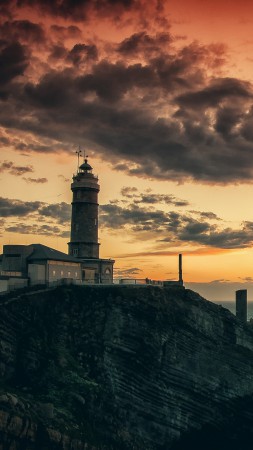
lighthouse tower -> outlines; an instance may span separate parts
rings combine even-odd
[[[71,185],[71,189],[73,193],[71,228],[71,238],[69,244],[69,254],[79,258],[99,258],[98,227],[98,195],[100,188],[97,177],[92,173],[92,169],[86,158],[80,166],[77,174],[73,176],[73,182]]]
[[[71,185],[71,189],[73,193],[70,242],[68,243],[69,249],[69,255],[80,259],[82,270],[82,281],[89,284],[96,283],[108,284],[113,282],[113,265],[115,261],[110,259],[99,259],[98,227],[98,195],[100,188],[98,181],[98,177],[92,173],[92,168],[86,157],[83,163],[79,166],[76,175],[73,176],[73,181]],[[80,152],[78,152],[78,161]]]

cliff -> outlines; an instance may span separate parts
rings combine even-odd
[[[247,449],[248,441],[253,435],[253,335],[251,328],[241,325],[229,311],[202,298],[194,292],[180,288],[113,286],[87,287],[58,288],[54,290],[22,295],[17,298],[2,297],[0,305],[0,450],[110,450],[159,450],[192,448],[221,449],[228,443],[230,448]]]

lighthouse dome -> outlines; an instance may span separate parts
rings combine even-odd
[[[87,171],[93,170],[92,169],[92,168],[88,162],[86,158],[82,164],[81,164],[79,168],[82,170]]]

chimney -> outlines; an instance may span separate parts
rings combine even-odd
[[[236,317],[243,323],[247,323],[247,290],[237,290],[236,293]]]
[[[183,285],[182,269],[182,254],[179,254],[179,283]]]

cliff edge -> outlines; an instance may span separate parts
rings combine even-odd
[[[229,311],[204,299],[192,291],[176,287],[164,288],[152,286],[95,286],[77,287],[73,286],[24,295],[14,298],[2,297],[0,303],[0,450],[104,450],[150,450],[185,449],[190,447],[220,450],[226,443],[232,448],[246,450],[253,434],[253,333],[250,327],[241,325]]]

